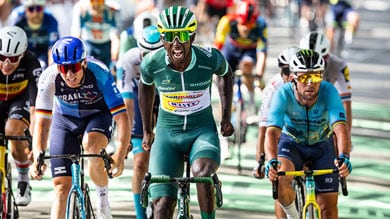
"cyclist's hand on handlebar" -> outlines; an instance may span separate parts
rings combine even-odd
[[[277,167],[282,163],[275,158],[272,158],[267,164],[265,170],[265,175],[272,181],[278,180],[277,179],[278,175],[277,174]]]
[[[222,120],[221,123],[221,132],[222,136],[226,137],[231,136],[234,132],[234,128],[230,120]]]
[[[342,154],[337,158],[335,160],[335,164],[339,169],[339,174],[341,177],[345,177],[349,175],[352,171],[352,165],[349,159],[349,156],[347,156],[343,154]]]
[[[259,160],[253,169],[252,173],[254,177],[259,179],[263,179],[265,175],[265,158],[264,154],[262,154]]]
[[[142,144],[142,148],[146,151],[150,151],[151,149],[152,144],[154,140],[154,133],[149,133],[145,134],[145,132],[143,137]]]
[[[44,162],[41,166],[40,169],[40,172],[38,169],[38,165],[39,165],[37,160],[35,160],[32,165],[32,168],[30,168],[29,173],[31,179],[40,180],[41,180],[47,168],[47,166]]]
[[[112,159],[111,168],[109,171],[112,175],[113,177],[117,177],[121,175],[122,175],[124,168],[124,160],[123,156],[122,156],[117,153],[119,153],[118,151],[112,155],[111,158]]]

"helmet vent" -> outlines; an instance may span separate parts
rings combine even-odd
[[[19,45],[20,47],[20,42],[19,40],[15,47],[14,52],[15,53],[17,53],[18,49]]]
[[[64,56],[65,60],[68,60],[68,55],[67,52],[68,54],[67,46],[64,46]]]
[[[77,60],[77,48],[75,48],[73,52],[73,60]]]
[[[6,50],[8,54],[10,51],[9,52],[11,44],[11,39],[9,39],[8,42],[7,49]]]

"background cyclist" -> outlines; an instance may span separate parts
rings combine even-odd
[[[17,26],[21,27],[26,32],[28,39],[28,49],[33,52],[35,56],[39,58],[43,70],[52,62],[50,52],[53,45],[59,38],[58,22],[54,17],[49,11],[45,10],[46,0],[22,0],[23,5],[14,9],[11,19],[10,23]]]
[[[268,112],[270,107],[272,98],[277,89],[287,82],[290,82],[293,78],[292,74],[289,68],[289,61],[292,56],[299,50],[298,47],[291,46],[282,50],[278,57],[278,66],[280,69],[280,73],[275,75],[263,90],[262,102],[259,113],[260,120],[259,122],[258,137],[256,147],[256,165],[253,170],[253,175],[257,178],[261,179],[264,178],[265,172],[265,155],[264,148],[267,119]],[[280,208],[279,204],[275,200],[275,212],[276,218],[286,218],[284,211]]]
[[[145,151],[142,147],[142,141],[143,133],[141,115],[138,102],[138,87],[140,75],[140,69],[139,69],[143,56],[152,51],[160,48],[163,46],[156,26],[149,26],[144,28],[137,40],[138,47],[132,48],[119,58],[117,65],[117,85],[124,99],[127,109],[127,111],[132,122],[131,141],[133,156],[133,163],[132,190],[134,198],[134,202],[136,213],[138,219],[146,218],[145,209],[141,206],[140,201],[141,183],[148,169],[150,151]],[[155,99],[155,111],[154,120],[156,119],[158,106],[159,102],[157,93]]]
[[[101,62],[94,59],[86,58],[86,49],[82,41],[77,38],[68,36],[59,39],[52,48],[53,63],[42,74],[39,80],[39,88],[36,105],[37,116],[34,130],[33,149],[35,156],[47,149],[47,143],[49,139],[50,155],[61,154],[80,154],[80,146],[79,137],[82,136],[82,143],[85,153],[99,154],[102,148],[106,147],[111,137],[113,118],[117,126],[117,150],[112,156],[113,161],[111,171],[115,177],[121,175],[124,168],[124,160],[130,139],[130,123],[123,100],[107,67]],[[65,218],[67,195],[72,184],[70,167],[72,162],[68,159],[51,159],[52,180],[56,194],[51,211],[51,218]],[[89,176],[96,185],[97,199],[97,218],[112,218],[108,201],[108,178],[101,158],[88,158],[88,168]],[[38,175],[36,159],[34,159],[34,168],[31,172],[31,176],[36,179],[41,179],[43,175]]]
[[[321,56],[313,50],[300,50],[290,59],[290,69],[294,74],[293,82],[285,84],[277,90],[272,100],[267,122],[265,151],[269,160],[266,170],[266,175],[273,181],[277,179],[277,172],[271,165],[279,165],[279,170],[286,171],[301,170],[305,161],[312,161],[312,169],[325,169],[338,167],[337,158],[344,162],[339,169],[339,175],[346,178],[352,170],[352,166],[349,160],[350,149],[349,144],[349,137],[344,109],[337,91],[331,83],[322,80],[322,73],[325,63]],[[321,209],[321,218],[338,218],[337,202],[338,198],[338,174],[335,174],[316,177],[316,186],[317,200]],[[279,194],[278,201],[286,213],[288,218],[299,218],[295,205],[295,193],[291,186],[292,177],[280,177],[278,189]],[[332,134],[336,134],[337,144],[337,149],[335,149]]]
[[[72,36],[79,37],[85,41],[88,55],[102,61],[111,69],[113,68],[118,58],[119,46],[119,39],[120,17],[119,5],[117,5],[114,1],[96,0],[79,0],[73,7],[71,31]]]
[[[360,16],[358,12],[352,7],[352,0],[330,0],[330,8],[326,16],[327,25],[326,30],[326,34],[331,44],[331,51],[335,51],[337,49],[334,40],[335,32],[337,28],[345,28],[345,33],[344,38],[345,42],[349,44],[352,43],[353,36],[355,36],[358,30],[360,22]]]
[[[252,0],[246,0],[238,3],[236,7],[235,13],[229,14],[221,18],[218,24],[215,36],[214,44],[223,54],[234,71],[238,69],[242,70],[244,76],[243,82],[248,89],[250,98],[250,108],[253,114],[255,112],[254,101],[254,77],[251,77],[253,70],[260,79],[260,88],[263,89],[265,85],[263,78],[265,69],[267,53],[267,25],[265,19],[259,15],[258,7],[256,2]]]
[[[25,33],[21,28],[14,26],[6,26],[0,29],[0,65],[0,88],[0,122],[0,132],[10,136],[24,136],[24,129],[31,127],[30,131],[32,132],[34,121],[35,105],[35,101],[37,93],[37,82],[42,70],[39,61],[27,48],[27,37]],[[11,152],[18,173],[17,178],[18,183],[17,186],[18,190],[16,194],[15,201],[17,205],[24,206],[28,205],[31,201],[31,187],[29,184],[29,175],[28,175],[30,163],[26,152],[27,142],[23,141],[14,141],[10,141],[11,148]]]
[[[218,75],[218,82],[222,106],[221,135],[230,136],[234,131],[231,121],[231,113],[233,74],[226,60],[220,52],[214,48],[206,48],[193,45],[197,23],[195,16],[189,9],[181,6],[173,6],[163,10],[158,18],[157,26],[161,35],[164,49],[154,51],[145,56],[141,64],[141,81],[139,85],[139,102],[142,118],[144,135],[142,144],[145,150],[151,150],[149,171],[154,175],[183,176],[183,155],[188,153],[193,176],[209,176],[217,170],[220,164],[220,148],[216,126],[211,107],[211,94],[212,78],[214,74]],[[172,184],[151,184],[150,191],[154,205],[154,218],[163,219],[172,218],[175,207],[177,195],[177,187]],[[197,187],[201,218],[215,218],[215,206],[213,186],[209,184],[198,184]],[[152,116],[155,88],[158,89],[161,103],[157,120],[155,139],[153,131]]]

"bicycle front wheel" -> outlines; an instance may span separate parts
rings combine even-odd
[[[6,185],[7,183],[6,192],[6,205],[7,213],[6,218],[9,219],[15,219],[19,218],[18,209],[16,205],[15,206],[15,202],[12,190],[12,172],[10,163],[7,164],[7,168]]]
[[[296,194],[295,202],[296,208],[299,214],[302,215],[303,207],[305,203],[305,187],[303,178],[299,177],[294,177],[294,179],[292,182],[292,186]]]
[[[68,219],[80,219],[81,217],[81,210],[79,204],[79,200],[78,195],[76,191],[73,191],[70,196],[68,208]]]
[[[85,204],[86,215],[86,219],[94,219],[95,217],[93,210],[93,208],[89,194],[89,187],[87,183],[84,183],[84,187],[83,192]]]

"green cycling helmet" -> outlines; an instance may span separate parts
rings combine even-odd
[[[182,6],[179,6],[175,5],[164,9],[158,18],[157,26],[160,33],[168,32],[187,31],[191,32],[195,32],[197,28],[197,22],[194,13],[187,8]]]

